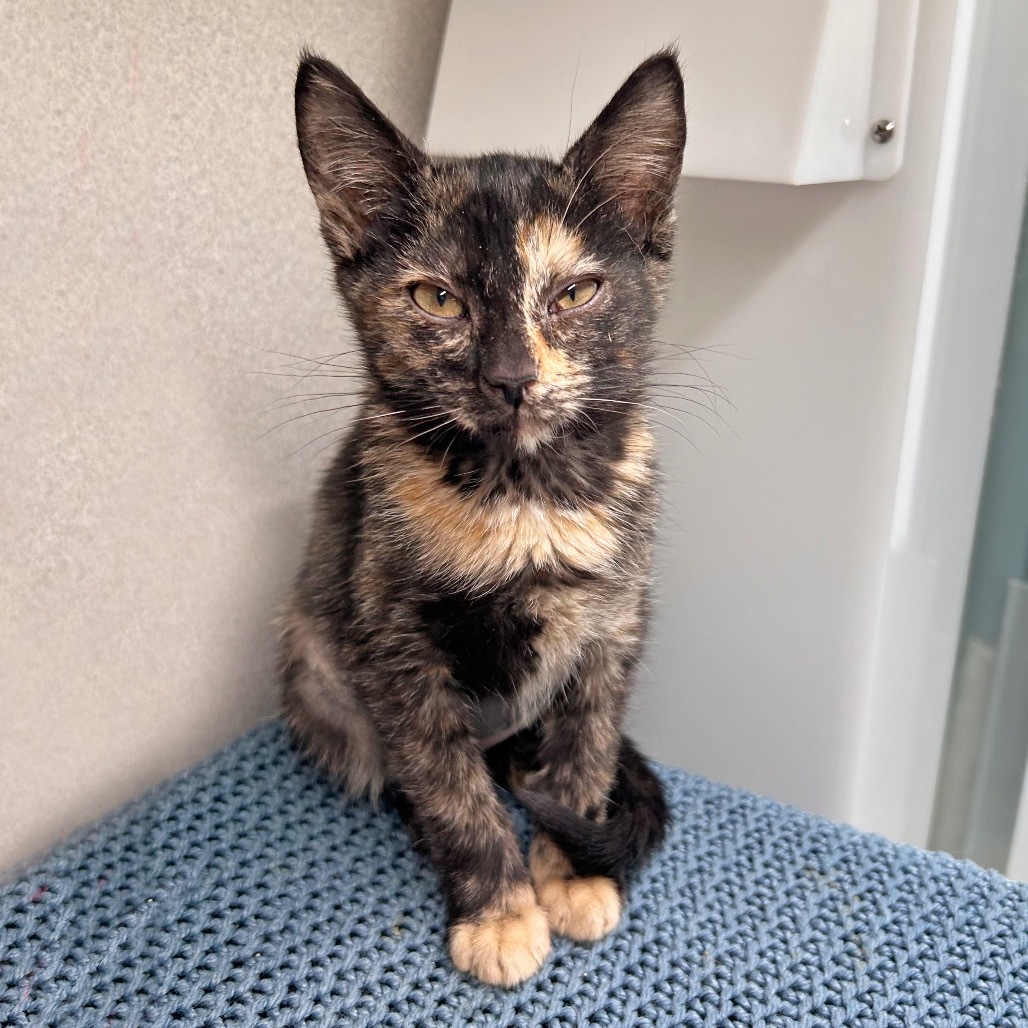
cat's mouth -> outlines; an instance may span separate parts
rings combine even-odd
[[[514,440],[518,448],[531,452],[551,438],[553,431],[548,421],[539,412],[523,405],[513,411],[507,425],[507,431]]]
[[[513,444],[518,448],[531,452],[552,438],[556,430],[554,413],[542,395],[526,390],[515,402],[495,403],[485,417],[483,426],[491,434]]]

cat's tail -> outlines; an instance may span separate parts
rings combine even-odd
[[[622,737],[615,780],[608,803],[606,819],[600,823],[579,815],[540,792],[520,789],[515,794],[529,811],[538,827],[547,832],[565,852],[579,875],[603,875],[619,878],[637,869],[664,840],[669,817],[662,784],[647,762],[629,739]]]

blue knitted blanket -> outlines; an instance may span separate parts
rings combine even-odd
[[[317,773],[298,759],[280,725],[260,729],[100,824],[0,889],[0,1026],[344,1025],[443,1026],[479,1025],[678,1025],[726,1028],[1028,1026],[1028,889],[960,861],[893,844],[674,770],[663,770],[674,818],[667,845],[635,881],[620,928],[594,947],[558,940],[542,974],[514,992],[487,988],[452,970],[446,955],[444,913],[432,870],[411,848],[395,813],[345,803]]]

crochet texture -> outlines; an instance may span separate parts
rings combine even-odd
[[[411,848],[395,812],[342,802],[337,793],[295,754],[280,725],[264,727],[103,822],[0,889],[0,1026],[332,1025],[458,1026],[475,1024],[568,1026],[597,1025],[777,1026],[1028,1027],[1028,888],[944,856],[896,845],[674,770],[663,770],[674,817],[668,843],[632,884],[628,907],[616,932],[593,947],[556,940],[551,958],[538,978],[511,992],[488,988],[452,970],[446,954],[444,913],[432,869]]]

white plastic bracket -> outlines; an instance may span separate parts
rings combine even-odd
[[[684,175],[796,184],[889,178],[903,161],[919,0],[644,0],[630,4],[606,0],[522,0],[516,4],[453,0],[430,119],[428,145],[447,154],[518,149],[560,155],[643,58],[671,42],[679,46],[686,81],[689,133]],[[893,125],[890,131],[872,133],[877,122]]]

